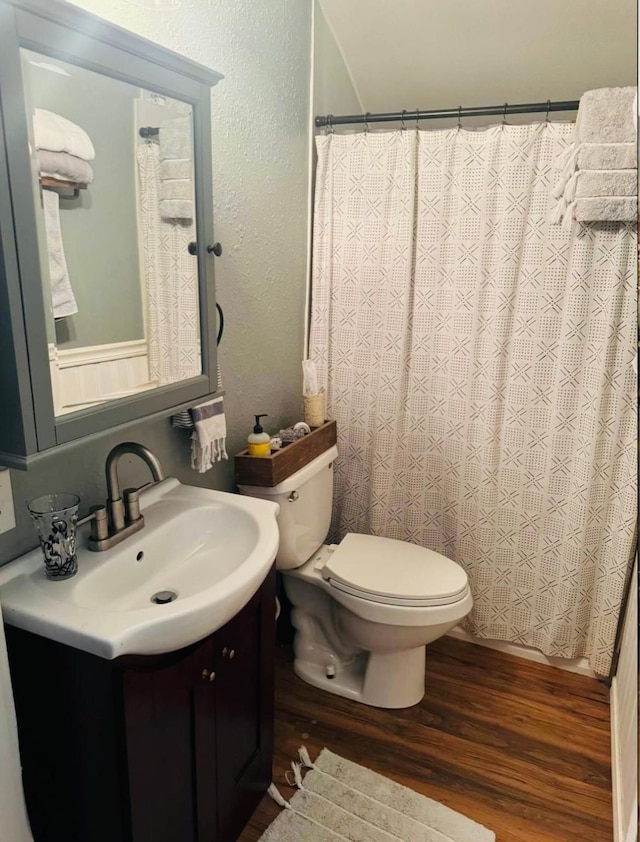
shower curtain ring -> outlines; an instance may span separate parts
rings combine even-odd
[[[462,106],[460,104],[458,107],[458,116],[457,129],[459,132],[462,128],[461,117]]]
[[[420,113],[419,109],[416,109],[416,118],[415,116],[416,122],[416,130],[418,130],[419,129],[419,125]]]
[[[327,117],[327,133],[332,135],[333,131],[333,116],[334,115],[330,114]]]
[[[504,105],[503,116],[502,126],[509,124],[507,122],[507,112],[508,104],[506,101]]]
[[[370,116],[370,112],[366,112],[364,116],[365,129],[365,133],[369,133],[369,126],[368,117]]]
[[[550,122],[550,112],[551,102],[548,98],[547,102],[546,117],[546,123],[549,124]]]
[[[405,117],[406,110],[404,108],[401,113],[401,127],[402,131],[406,130]]]

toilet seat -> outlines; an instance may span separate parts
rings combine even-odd
[[[371,602],[408,607],[422,607],[450,605],[464,599],[468,589],[468,580],[465,571],[456,563],[434,551],[402,541],[374,536],[348,533],[322,567],[322,576],[333,588]]]

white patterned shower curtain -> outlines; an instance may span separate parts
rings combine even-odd
[[[481,131],[405,131],[318,136],[310,356],[318,364],[327,394],[328,417],[337,419],[339,435],[333,532],[336,539],[351,531],[383,535],[429,547],[459,562],[469,574],[475,606],[465,625],[474,635],[535,647],[552,657],[587,657],[597,674],[608,673],[623,590],[634,538],[636,502],[635,343],[636,238],[632,226],[610,223],[577,225],[571,234],[548,222],[551,190],[558,178],[553,164],[573,138],[573,124],[500,125]]]
[[[196,240],[195,224],[161,219],[159,208],[159,145],[155,142],[140,142],[137,148],[142,257],[144,277],[146,324],[150,380],[165,385],[201,374],[200,332],[197,267],[197,259],[188,252],[189,243]]]

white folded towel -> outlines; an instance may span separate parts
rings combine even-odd
[[[159,171],[159,176],[161,180],[182,179],[191,179],[192,175],[192,164],[191,160],[173,159],[160,160]]]
[[[192,220],[194,215],[193,204],[194,188],[192,178],[193,167],[192,156],[192,132],[191,117],[186,116],[172,119],[160,126],[159,137],[160,161],[160,214],[163,219]]]
[[[55,319],[71,316],[78,312],[78,309],[69,276],[63,245],[59,211],[59,195],[55,190],[43,189],[42,196],[49,264],[51,295],[53,314]]]
[[[581,99],[577,118],[574,144],[565,151],[559,161],[562,177],[553,194],[558,201],[552,212],[551,221],[569,228],[574,220],[581,222],[614,221],[633,221],[637,219],[637,152],[636,105],[637,89],[633,87],[596,89],[586,92]]]
[[[88,184],[93,181],[93,169],[87,161],[64,152],[54,152],[40,148],[37,152],[39,175],[60,180]]]
[[[34,112],[33,126],[34,130],[34,138],[37,149],[44,149],[56,152],[65,152],[89,162],[95,158],[95,149],[88,134],[78,125],[56,113],[36,108]]]

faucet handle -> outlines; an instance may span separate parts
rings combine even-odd
[[[129,523],[135,522],[141,518],[139,499],[139,488],[126,488],[123,493],[124,501],[126,522]]]
[[[95,505],[90,508],[91,528],[91,539],[97,541],[105,539],[108,535],[108,520],[106,507],[103,505]]]

